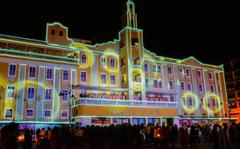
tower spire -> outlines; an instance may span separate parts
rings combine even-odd
[[[137,28],[137,14],[135,12],[135,5],[133,1],[132,0],[128,0],[127,5],[127,25],[128,27]]]

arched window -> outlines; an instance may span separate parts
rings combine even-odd
[[[59,33],[59,36],[63,36],[63,32],[61,30]]]
[[[55,35],[55,30],[53,28],[51,31],[52,36],[53,35]]]

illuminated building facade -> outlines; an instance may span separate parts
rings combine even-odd
[[[215,66],[201,63],[193,57],[190,57],[182,60],[158,56],[145,48],[143,42],[143,30],[137,28],[137,16],[134,3],[130,0],[127,1],[127,12],[124,17],[125,19],[125,26],[119,33],[119,38],[111,42],[91,45],[91,41],[72,38],[68,37],[68,28],[59,23],[47,24],[45,41],[41,41],[3,35],[0,35],[0,65],[1,69],[0,76],[0,85],[1,89],[0,100],[0,118],[3,122],[8,121],[14,121],[22,123],[68,123],[69,119],[73,121],[84,125],[98,123],[104,124],[117,123],[131,123],[135,124],[148,123],[178,123],[190,119],[194,120],[205,119],[226,119],[228,108],[223,66]]]
[[[237,122],[239,123],[240,113],[240,60],[238,59],[233,59],[233,60],[226,62],[224,68],[225,66],[225,70],[226,84],[227,89],[229,104],[229,108],[230,112],[229,113],[231,118],[238,118]]]

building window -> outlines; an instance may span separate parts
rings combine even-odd
[[[193,105],[191,96],[189,99],[189,105],[192,106]]]
[[[46,89],[45,94],[45,99],[47,100],[51,100],[52,98],[52,89]]]
[[[87,62],[87,57],[85,53],[81,53],[81,63],[86,64]]]
[[[16,64],[10,64],[9,67],[9,76],[16,76]]]
[[[169,81],[169,89],[173,89],[173,81]]]
[[[144,63],[144,71],[147,72],[148,70],[148,63]]]
[[[199,84],[199,91],[202,92],[203,90],[203,85],[201,84]]]
[[[172,67],[168,67],[168,74],[172,74]]]
[[[212,80],[213,80],[212,72],[209,72],[209,79]]]
[[[86,72],[81,72],[81,82],[86,82],[87,78],[86,77]]]
[[[187,86],[189,91],[193,90],[192,89],[191,86],[191,82],[190,84],[189,82]]]
[[[61,118],[65,119],[68,118],[68,110],[62,110],[61,113]]]
[[[68,101],[68,89],[63,89],[62,92],[62,101]]]
[[[53,77],[53,69],[49,68],[47,68],[47,70],[46,79],[51,80]]]
[[[202,74],[200,70],[198,70],[198,78],[201,79],[202,78]]]
[[[170,98],[170,102],[175,102],[175,100],[174,96],[171,95]]]
[[[51,110],[50,109],[46,109],[45,111],[44,109],[44,117],[48,118],[51,117]]]
[[[26,117],[34,117],[34,110],[32,109],[26,109]]]
[[[116,83],[116,79],[115,75],[111,75],[110,78],[111,85],[115,85]]]
[[[34,99],[35,95],[34,97],[34,89],[35,91],[34,87],[29,87],[28,90],[28,99]]]
[[[106,58],[105,57],[101,57],[101,67],[104,67],[106,64]]]
[[[179,75],[181,76],[185,75],[183,73],[183,68],[179,68]]]
[[[162,88],[162,80],[159,80],[158,83],[158,88]]]
[[[190,74],[190,71],[187,67],[186,72],[186,76],[188,76],[189,78]]]
[[[68,70],[63,70],[63,80],[68,80],[69,79]]]
[[[183,105],[186,105],[186,101],[185,97],[182,97],[182,101]]]
[[[115,59],[114,58],[110,58],[110,67],[115,67]]]
[[[157,68],[158,73],[161,73],[161,65],[158,65]]]
[[[51,31],[52,36],[53,35],[55,35],[55,30],[53,28]]]
[[[13,109],[11,108],[7,109],[6,108],[5,114],[5,118],[12,118],[13,116]]]
[[[60,31],[59,34],[59,36],[63,36],[63,31]]]
[[[212,99],[212,104],[214,108],[216,106],[216,102],[215,99]]]
[[[101,74],[101,84],[106,84],[106,74]]]
[[[29,77],[35,78],[36,76],[36,67],[32,66],[30,66],[29,71]]]
[[[14,96],[14,92],[15,86],[11,85],[9,85],[7,89],[7,97],[9,98],[13,98]]]
[[[148,84],[148,79],[146,77],[145,82],[145,86],[147,89],[149,85]]]
[[[210,87],[212,94],[214,91],[214,86],[212,84]]]
[[[184,82],[181,82],[181,90],[184,90],[185,89]]]
[[[156,72],[156,65],[152,65],[152,71],[155,72]]]
[[[154,80],[154,88],[157,88],[157,80]]]

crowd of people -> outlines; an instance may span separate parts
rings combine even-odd
[[[190,148],[196,149],[200,143],[210,143],[214,149],[221,149],[226,148],[226,149],[237,146],[240,146],[240,124],[236,124],[226,125],[228,124],[218,125],[219,124],[201,126],[196,124],[190,126],[184,125],[178,128],[177,125],[159,126],[158,124],[145,126],[143,125],[131,125],[127,124],[104,126],[88,126],[84,127],[70,126],[72,127],[65,126],[49,128],[45,129],[45,128],[34,130],[27,128],[24,131],[24,138],[23,142],[19,142],[19,133],[20,131],[17,124],[13,123],[1,128],[0,143],[0,149],[13,149],[18,148],[31,149],[34,144],[37,148],[50,149],[69,149],[73,148],[94,149],[126,149],[130,148],[132,149],[136,148],[140,149],[148,146],[165,149],[166,148]],[[33,136],[37,136],[34,139]]]

